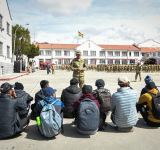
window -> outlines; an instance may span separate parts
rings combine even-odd
[[[92,56],[96,56],[96,51],[90,51],[90,55]]]
[[[64,64],[70,64],[70,60],[69,59],[65,59],[64,62]]]
[[[88,60],[83,60],[85,61],[85,65],[88,65]]]
[[[51,59],[46,59],[46,62],[51,62]]]
[[[51,50],[47,50],[45,51],[47,56],[51,56]]]
[[[45,60],[43,59],[39,59],[39,62],[43,62]]]
[[[122,56],[127,56],[127,52],[122,52]]]
[[[134,52],[134,56],[139,56],[139,52]]]
[[[105,51],[100,51],[100,56],[105,56]]]
[[[115,60],[115,64],[120,64],[120,60]]]
[[[40,55],[44,55],[44,50],[41,50],[40,53]]]
[[[142,56],[145,56],[145,53],[142,53]]]
[[[70,56],[70,51],[64,51],[64,56]]]
[[[120,52],[116,51],[115,54],[115,56],[120,56]]]
[[[160,52],[158,52],[158,56],[160,56]]]
[[[108,51],[108,56],[113,56],[113,52],[112,51]]]
[[[0,56],[4,55],[3,54],[3,44],[4,43],[0,42]]]
[[[58,60],[58,65],[61,65],[61,59]]]
[[[55,52],[56,57],[57,56],[61,56],[61,51],[57,50]]]
[[[127,60],[122,60],[122,65],[125,64],[127,64]]]
[[[130,60],[130,64],[135,64],[135,60]]]
[[[154,51],[153,56],[156,56],[156,52],[155,53]]]
[[[0,14],[0,28],[2,28],[2,18],[3,18]]]
[[[149,57],[149,54],[147,54],[147,57]]]
[[[7,46],[7,58],[10,58],[10,48],[11,47]]]
[[[113,60],[108,60],[108,64],[113,64]]]
[[[131,57],[131,52],[129,52],[129,56]]]
[[[90,43],[88,43],[88,48],[90,48]]]
[[[83,56],[88,56],[88,51],[83,51]]]
[[[90,64],[95,65],[95,60],[90,60]]]
[[[101,59],[100,59],[99,63],[101,64],[105,64],[105,60]]]
[[[7,33],[8,35],[10,31],[9,30],[10,26],[8,22],[7,23]]]

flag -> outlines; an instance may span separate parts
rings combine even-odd
[[[78,36],[81,36],[83,39],[83,34],[81,34],[78,30]]]

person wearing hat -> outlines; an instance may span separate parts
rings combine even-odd
[[[49,104],[54,103],[52,102],[56,101],[55,92],[58,90],[51,88],[53,87],[47,87],[42,91],[44,91],[45,99],[44,98],[44,103]],[[63,121],[63,112],[64,106],[62,101],[58,101],[53,105],[55,108],[55,109],[60,116],[61,116],[61,117]],[[42,106],[40,102],[38,102],[34,110],[36,110],[34,111],[40,113],[42,109]]]
[[[111,112],[112,110],[111,118],[112,122],[118,127],[118,131],[126,132],[133,131],[133,126],[136,125],[137,121],[138,121],[138,117],[136,109],[136,104],[138,101],[138,93],[137,91],[130,88],[129,85],[130,81],[129,80],[126,76],[122,76],[118,78],[118,85],[121,87],[117,89],[117,93],[116,91],[112,96],[111,101]]]
[[[33,99],[33,97],[29,95],[29,94],[24,91],[24,87],[22,83],[16,82],[14,88],[15,92],[19,102],[23,104],[25,107],[25,109],[20,111],[18,111],[20,117],[22,122],[23,128],[26,128],[27,127],[29,123],[29,119],[28,115],[30,107],[31,102]]]
[[[140,96],[139,101],[137,104],[137,111],[141,111],[140,112],[143,118],[147,125],[154,127],[160,127],[160,120],[156,119],[153,115],[152,110],[152,97],[151,95],[152,94],[155,95],[159,94],[158,93],[158,90],[156,90],[156,86],[154,82],[148,82],[146,85],[146,87],[147,93],[144,94]],[[148,94],[150,93],[151,93],[151,94]]]
[[[101,105],[100,110],[100,124],[99,128],[100,130],[104,130],[106,126],[105,122],[106,118],[106,115],[109,115],[110,111],[111,101],[111,94],[110,90],[109,90],[105,88],[104,89],[105,83],[103,79],[98,79],[97,81],[96,79],[95,86],[97,86],[97,89],[93,91],[93,95],[95,98],[100,104]]]
[[[6,138],[14,136],[17,132],[18,133],[22,132],[23,128],[21,120],[19,116],[18,111],[26,109],[25,108],[25,106],[17,100],[16,95],[13,89],[12,90],[13,86],[7,82],[1,85],[0,92],[1,90],[0,99],[0,138]]]
[[[137,80],[138,74],[141,82],[141,73],[142,67],[138,61],[136,68],[135,83]]]
[[[79,82],[79,86],[82,90],[82,88],[85,82],[85,80],[84,75],[85,77],[84,71],[87,69],[85,64],[84,59],[81,59],[81,53],[82,52],[78,51],[76,53],[76,58],[72,60],[71,64],[70,62],[70,67],[73,72],[73,78],[77,78]]]
[[[31,73],[30,72],[31,67],[28,62],[27,69],[27,74]]]
[[[82,89],[78,87],[78,83],[79,83],[77,79],[76,78],[72,78],[70,81],[70,86],[66,88],[62,91],[61,97],[61,101],[64,103],[65,109],[63,113],[64,113],[64,117],[71,118],[72,116],[73,118],[72,113],[74,110],[72,106],[73,103],[77,100],[83,95],[82,93]]]

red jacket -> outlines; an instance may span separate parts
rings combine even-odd
[[[83,99],[88,99],[86,98],[93,100],[96,104],[98,107],[99,108],[100,108],[100,104],[99,103],[91,94],[88,93],[83,95],[82,94],[81,98],[73,103],[72,106],[75,110],[77,110],[80,104]]]

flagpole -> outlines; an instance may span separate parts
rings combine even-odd
[[[77,45],[79,41],[79,36],[78,34],[77,41]]]

